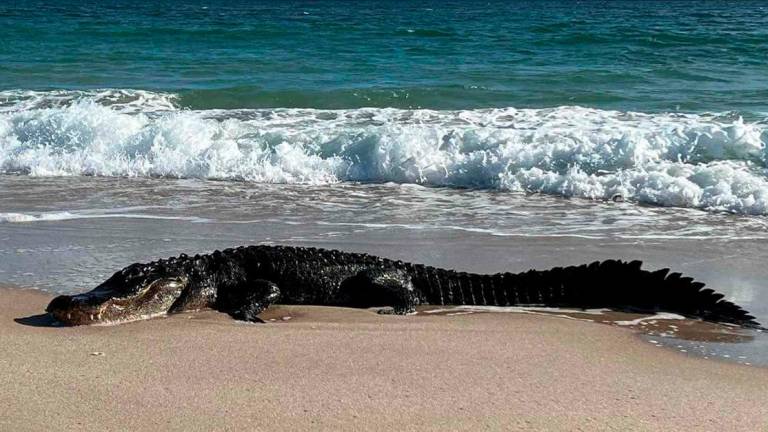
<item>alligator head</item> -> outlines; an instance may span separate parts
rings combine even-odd
[[[72,296],[62,295],[53,299],[46,309],[57,320],[67,325],[80,325],[133,321],[167,313],[181,296],[184,289],[189,283],[188,277],[182,272],[173,270],[165,266],[134,264],[118,272],[90,292]]]

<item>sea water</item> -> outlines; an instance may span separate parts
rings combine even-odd
[[[326,184],[341,182],[389,182],[538,193],[595,200],[620,199],[638,203],[757,215],[768,213],[765,143],[768,139],[768,9],[761,2],[625,1],[532,1],[486,2],[452,1],[376,2],[346,0],[315,2],[221,1],[20,1],[0,4],[0,173],[39,176],[83,175],[193,178],[274,183]]]

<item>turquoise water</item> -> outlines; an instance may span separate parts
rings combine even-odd
[[[768,6],[756,1],[522,1],[500,2],[434,1],[206,1],[20,1],[0,3],[0,174],[47,176],[164,177],[264,183],[325,184],[344,182],[383,182],[532,193],[756,215],[768,215]]]
[[[737,111],[750,114],[766,112],[768,98],[768,3],[754,1],[480,1],[220,1],[39,1],[22,0],[0,3],[0,89],[60,89],[129,88],[180,93],[181,105],[195,109],[299,107],[328,108],[383,107],[449,109],[500,107],[535,108],[575,105],[646,112],[673,111]]]

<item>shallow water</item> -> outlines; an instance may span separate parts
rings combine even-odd
[[[602,203],[545,196],[387,184],[273,185],[185,180],[86,178],[37,178],[25,176],[0,176],[0,207],[0,281],[55,292],[71,293],[90,289],[129,263],[248,244],[265,243],[303,245],[363,252],[443,267],[479,272],[519,271],[609,259],[642,259],[647,269],[669,267],[701,281],[752,312],[762,323],[768,323],[768,290],[764,287],[768,274],[764,244],[768,236],[763,218],[644,206],[625,203]],[[710,351],[755,364],[768,364],[768,337],[753,333],[740,344],[696,342]],[[673,348],[686,343],[663,337]]]

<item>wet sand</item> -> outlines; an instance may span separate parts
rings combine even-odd
[[[642,341],[630,330],[554,317],[517,314],[479,314],[448,316],[380,316],[371,311],[316,307],[278,307],[270,312],[271,324],[243,324],[211,311],[108,327],[59,328],[46,326],[51,321],[39,315],[51,296],[37,291],[0,289],[0,366],[0,430],[82,429],[87,430],[227,430],[231,429],[274,430],[734,430],[755,431],[768,429],[768,370],[689,357]]]

